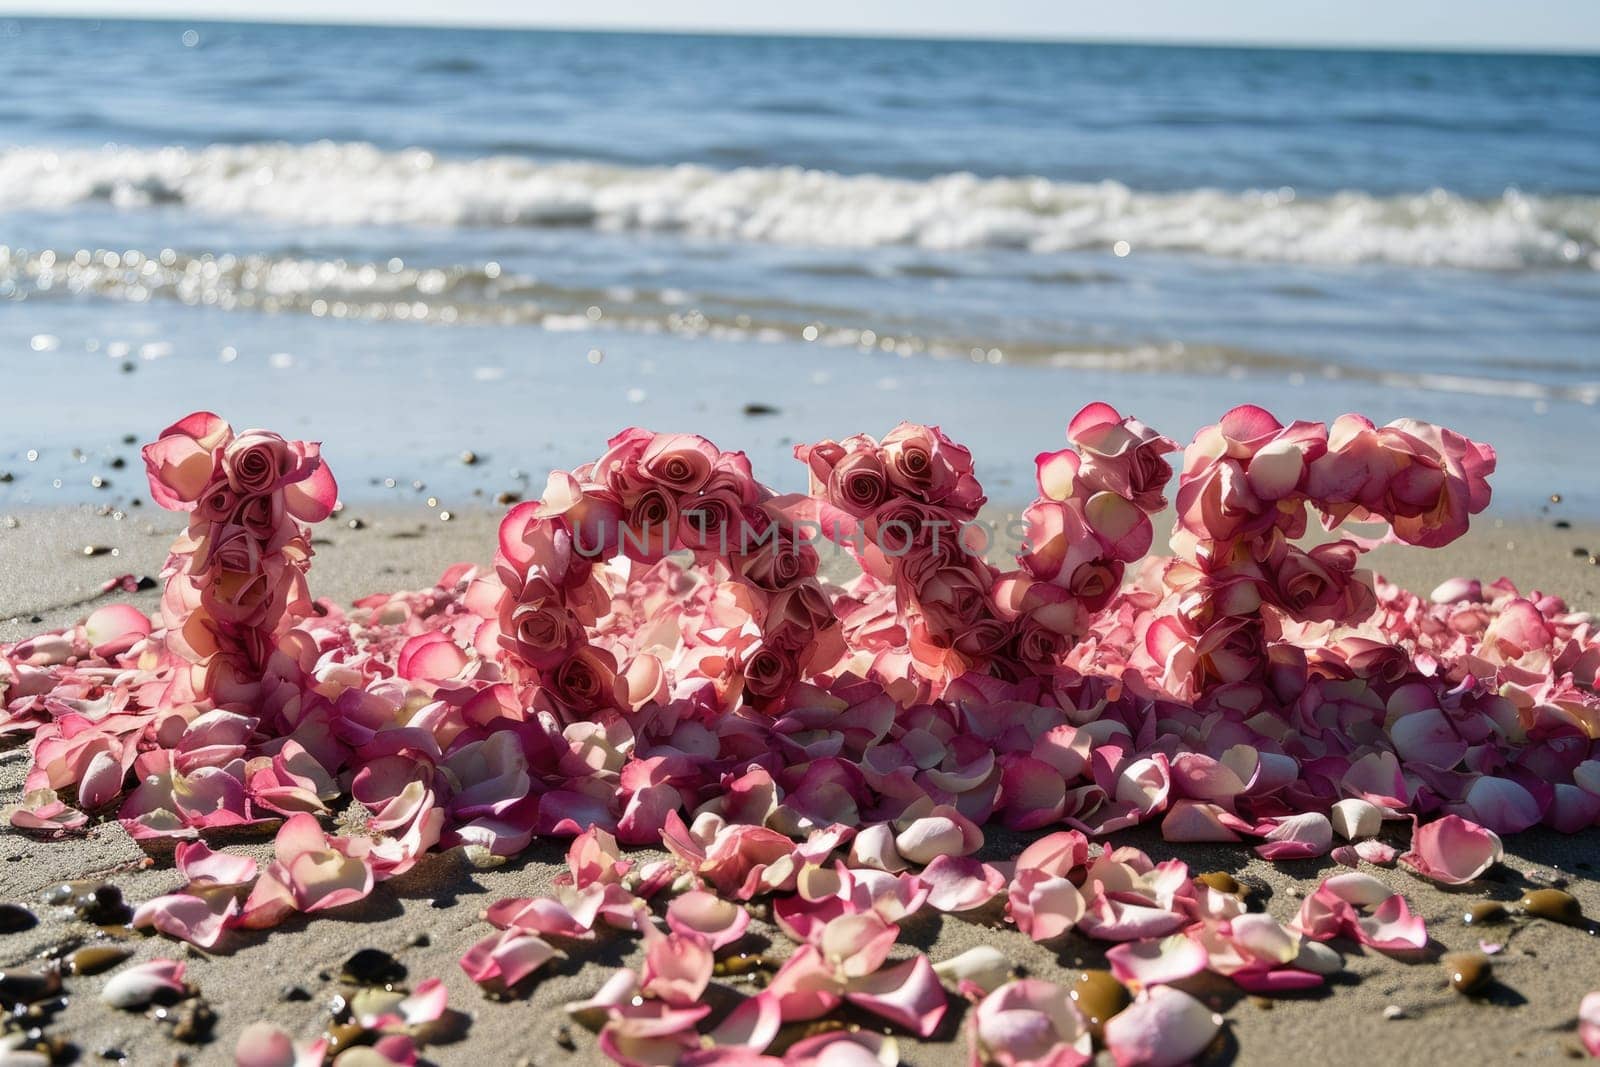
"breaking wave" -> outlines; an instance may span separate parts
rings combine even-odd
[[[702,238],[829,247],[909,246],[935,250],[1014,249],[1041,253],[1104,248],[1122,254],[1162,251],[1264,261],[1502,270],[1565,268],[1600,271],[1600,196],[1533,196],[1513,190],[1483,201],[1440,190],[1390,197],[1351,191],[1324,197],[1297,196],[1292,190],[1139,192],[1116,182],[1072,183],[1033,177],[983,177],[962,173],[917,180],[780,167],[717,169],[696,165],[647,167],[502,156],[454,160],[420,149],[385,151],[368,144],[320,142],[149,148],[66,149],[24,146],[0,150],[0,204],[8,208],[62,208],[98,200],[129,210],[167,204],[206,214],[269,217],[311,225],[592,227],[606,230],[677,232]]]

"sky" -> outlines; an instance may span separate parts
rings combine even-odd
[[[1187,42],[1580,51],[1600,52],[1600,0],[1179,0],[750,0],[589,0],[578,6],[567,0],[0,0],[0,14],[89,15],[106,17],[241,18],[273,20],[772,32],[793,32]]]

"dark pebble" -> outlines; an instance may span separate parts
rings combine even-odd
[[[428,947],[431,943],[431,939],[427,933],[423,932],[418,932],[410,937],[408,941],[409,946],[414,947]]]
[[[109,466],[113,469],[120,470],[126,468],[126,458],[119,456],[112,458],[109,462]]]
[[[82,555],[89,557],[95,557],[109,554],[112,552],[112,548],[108,546],[91,544],[83,546]]]
[[[1527,891],[1518,903],[1525,914],[1561,923],[1575,924],[1582,920],[1582,909],[1576,898],[1557,888],[1543,888]]]
[[[175,1039],[186,1043],[195,1044],[203,1043],[209,1039],[217,1018],[216,1013],[205,1000],[197,997],[185,1001],[168,1010],[166,1021],[172,1026],[171,1036]]]
[[[1572,524],[1568,521],[1563,519],[1554,521],[1553,527],[1557,529],[1570,529]]]
[[[301,986],[295,985],[286,985],[280,992],[280,999],[287,1002],[302,1002],[311,1000],[311,994]]]
[[[494,499],[496,504],[503,506],[508,506],[518,502],[522,499],[519,493],[508,491],[503,491],[496,494]]]
[[[0,483],[10,483],[14,481],[14,473],[7,471],[0,471]]]
[[[1477,993],[1487,986],[1492,977],[1492,966],[1490,960],[1483,952],[1446,952],[1441,961],[1452,989],[1465,995]]]
[[[61,980],[59,968],[54,965],[36,968],[8,968],[0,971],[0,1004],[12,1006],[43,1000],[60,992]]]
[[[100,944],[82,947],[73,952],[68,958],[67,963],[70,973],[74,975],[91,975],[103,972],[130,958],[133,954],[132,950],[121,946]]]
[[[355,984],[377,986],[390,985],[403,981],[406,976],[406,967],[389,954],[373,948],[365,948],[358,951],[346,960],[341,969],[341,979]]]
[[[0,933],[13,933],[29,929],[37,924],[37,919],[31,911],[22,905],[11,903],[0,903]]]
[[[1496,901],[1482,901],[1472,905],[1463,915],[1463,921],[1469,925],[1492,925],[1506,922],[1510,920],[1510,913],[1503,903]]]
[[[780,409],[774,406],[763,403],[754,402],[743,405],[742,413],[747,416],[767,416],[780,414]]]
[[[131,917],[131,911],[124,901],[120,889],[108,883],[96,886],[78,895],[73,902],[73,909],[79,917],[89,922],[103,926],[124,923]]]

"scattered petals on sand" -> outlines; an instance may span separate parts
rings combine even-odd
[[[1026,1067],[1033,1064],[1066,1067],[1092,1062],[1093,1053],[1091,1034],[1065,988],[1039,979],[1021,979],[1002,986],[982,999],[971,1016],[970,1037],[975,1062],[996,1064],[1000,1067]]]
[[[1191,1061],[1209,1044],[1222,1025],[1222,1017],[1188,994],[1165,985],[1157,985],[1142,994],[1128,1007],[1105,1023],[1105,1040],[1119,1067],[1171,1067]]]
[[[1600,991],[1588,993],[1583,997],[1578,1010],[1578,1035],[1589,1055],[1600,1058]]]
[[[937,428],[914,425],[797,447],[810,491],[784,497],[757,481],[746,458],[694,435],[630,429],[503,518],[491,567],[453,566],[430,589],[365,596],[347,610],[311,598],[311,529],[335,509],[338,488],[318,446],[194,413],[144,450],[153,499],[187,515],[153,615],[110,604],[73,628],[0,647],[0,736],[27,741],[32,764],[11,827],[58,837],[110,818],[140,842],[174,844],[179,886],[137,906],[132,922],[210,949],[229,934],[342,907],[447,848],[492,865],[545,837],[571,837],[566,870],[540,895],[498,900],[460,967],[494,995],[511,994],[564,953],[554,945],[637,935],[644,959],[567,1008],[619,1063],[767,1063],[780,1029],[850,1006],[920,1038],[942,1029],[952,993],[974,1001],[967,1026],[978,1063],[1070,1065],[1094,1055],[1092,1028],[1064,987],[1013,976],[1003,953],[978,949],[938,964],[899,948],[902,927],[931,918],[1008,921],[1031,939],[1094,938],[1136,999],[1101,1022],[1117,1063],[1183,1063],[1212,1042],[1221,1020],[1175,984],[1205,971],[1262,995],[1315,987],[1343,964],[1326,942],[1341,936],[1390,953],[1424,948],[1429,936],[1402,896],[1356,865],[1394,863],[1384,822],[1414,820],[1407,867],[1448,885],[1477,879],[1501,856],[1499,836],[1541,823],[1572,832],[1600,820],[1600,635],[1553,595],[1462,579],[1417,598],[1359,567],[1372,540],[1350,532],[1301,548],[1309,523],[1380,522],[1384,540],[1427,548],[1448,544],[1488,502],[1492,449],[1415,420],[1284,424],[1254,405],[1231,410],[1183,449],[1169,556],[1151,555],[1178,444],[1102,403],[1071,419],[1067,448],[1039,456],[1022,553],[1004,570],[976,551],[984,496],[970,452]],[[1288,924],[1246,908],[1239,889],[1103,839],[1157,820],[1167,841],[1249,842],[1269,861],[1333,857],[1349,869],[1326,878]],[[340,1056],[413,1063],[413,1033],[448,1011],[438,978],[364,995],[357,1015],[376,1043]],[[711,983],[740,965],[753,907],[794,944],[759,958],[769,983],[712,1014]],[[896,1063],[893,1039],[863,1032],[816,1034],[783,1051],[788,1063]],[[238,1047],[246,1067],[321,1062],[327,1050],[257,1023]],[[128,1003],[182,991],[182,964],[159,960],[112,976],[105,993]],[[204,843],[217,830],[275,836],[266,864]],[[846,550],[862,573],[841,587],[820,578],[819,551]],[[1014,857],[983,856],[998,827],[1039,835]]]
[[[1412,836],[1411,850],[1399,857],[1400,862],[1425,877],[1442,884],[1459,885],[1469,883],[1482,875],[1503,857],[1503,844],[1495,832],[1452,813],[1429,823],[1415,825]]]

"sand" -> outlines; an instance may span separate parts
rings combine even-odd
[[[1405,893],[1433,937],[1427,951],[1396,959],[1338,940],[1347,968],[1325,991],[1268,1000],[1241,996],[1231,984],[1203,975],[1182,984],[1224,1013],[1228,1022],[1208,1061],[1265,1064],[1477,1062],[1579,1055],[1574,1016],[1581,995],[1600,986],[1600,940],[1584,930],[1535,920],[1515,927],[1468,928],[1460,916],[1477,899],[1515,900],[1529,885],[1564,879],[1590,915],[1600,916],[1600,830],[1573,836],[1533,831],[1508,840],[1506,863],[1463,891],[1447,892],[1397,869],[1363,867]],[[502,896],[538,894],[561,868],[562,844],[543,843],[498,869],[474,870],[458,852],[430,856],[411,873],[381,885],[361,904],[225,943],[229,954],[206,954],[162,938],[133,938],[136,959],[181,958],[219,1016],[213,1043],[195,1049],[178,1044],[142,1015],[113,1012],[96,1000],[105,976],[68,979],[69,1002],[51,1029],[74,1040],[88,1063],[115,1049],[133,1064],[166,1064],[183,1052],[196,1064],[228,1063],[240,1029],[258,1019],[272,1019],[304,1041],[321,1032],[341,961],[360,947],[395,951],[415,982],[437,974],[448,984],[451,1006],[471,1017],[462,1040],[427,1047],[424,1057],[435,1064],[577,1064],[597,1061],[594,1039],[561,1015],[560,1004],[592,994],[615,966],[638,963],[637,940],[604,933],[595,942],[566,944],[570,959],[547,969],[528,999],[505,1003],[487,1001],[456,965],[461,952],[490,930],[478,912]],[[84,509],[14,513],[16,527],[0,522],[0,640],[67,624],[91,610],[101,583],[120,574],[157,576],[176,522],[135,509],[119,520]],[[435,511],[350,507],[320,533],[312,588],[340,602],[367,592],[428,585],[452,561],[489,559],[496,517],[484,510],[441,521]],[[1600,550],[1600,524],[1576,521],[1558,530],[1554,514],[1514,521],[1489,516],[1462,542],[1440,553],[1381,549],[1375,563],[1403,585],[1424,590],[1450,575],[1510,576],[1522,587],[1560,592],[1578,609],[1600,610],[1600,570],[1573,550]],[[6,832],[0,845],[0,899],[29,901],[60,880],[107,872],[133,902],[173,889],[179,881],[164,856],[153,862],[113,824],[59,844]],[[994,922],[930,916],[907,922],[897,954],[917,948],[940,961],[976,944],[993,943],[1033,975],[1067,982],[1074,967],[1100,964],[1105,946],[1071,935],[1058,945],[1039,946]],[[1198,870],[1227,870],[1257,884],[1266,910],[1287,920],[1320,878],[1341,869],[1329,859],[1270,865],[1237,845],[1170,845],[1149,829],[1115,836],[1160,858],[1176,855]],[[1447,989],[1439,953],[1477,947],[1480,937],[1506,945],[1494,958],[1496,983],[1485,997],[1468,999]],[[11,965],[94,929],[41,904],[37,928],[0,937],[0,964]],[[965,1063],[962,1004],[956,1000],[936,1042],[899,1039],[904,1062],[937,1065]],[[25,748],[0,753],[0,805],[15,801],[27,764]],[[1020,838],[992,831],[981,855],[992,860],[1016,854]],[[788,944],[771,926],[753,925],[781,958]],[[258,839],[234,845],[264,858],[271,847]],[[150,610],[155,590],[123,597]],[[90,544],[116,548],[118,554],[82,555]],[[290,986],[306,991],[310,1000],[284,1000]],[[569,1030],[575,1052],[557,1042]]]

